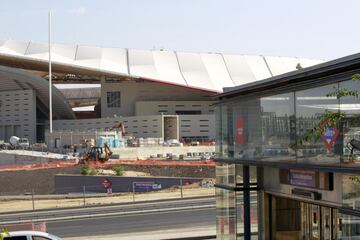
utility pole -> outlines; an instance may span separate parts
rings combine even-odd
[[[135,183],[133,181],[133,202],[135,202]]]
[[[183,198],[183,180],[184,179],[180,178],[180,188],[181,198]]]
[[[53,129],[52,122],[53,118],[52,111],[52,75],[51,56],[51,13],[49,10],[48,21],[48,41],[49,61],[49,117],[50,125],[49,129],[50,135],[50,146],[52,149],[53,135]]]
[[[34,212],[35,210],[35,205],[34,198],[35,192],[33,188],[32,190],[32,207]]]
[[[83,205],[85,208],[86,204],[86,198],[85,193],[86,195],[86,188],[84,184],[83,187]]]

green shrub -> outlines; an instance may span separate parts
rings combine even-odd
[[[97,173],[96,169],[94,168],[92,168],[88,165],[84,165],[81,169],[81,174],[84,175],[96,175]]]
[[[97,170],[94,168],[90,168],[88,172],[88,175],[94,176],[92,175],[97,175]]]
[[[124,174],[124,168],[121,166],[114,166],[113,168],[112,166],[112,171],[114,171],[117,176],[123,176]]]
[[[88,172],[90,167],[87,165],[83,165],[81,168],[81,174],[84,175],[88,175]]]

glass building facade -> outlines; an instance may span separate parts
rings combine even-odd
[[[357,63],[359,56],[353,56],[349,62],[347,57],[309,70],[304,69],[279,78],[266,80],[250,86],[245,86],[220,95],[216,110],[217,152],[219,165],[216,172],[217,234],[217,239],[360,239],[360,120],[360,99],[355,92],[360,91],[360,81],[351,79],[360,69]]]

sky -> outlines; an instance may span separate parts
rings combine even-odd
[[[292,0],[149,0],[56,0],[24,0],[10,1],[2,0],[0,12],[0,40],[10,39],[40,42],[47,42],[48,36],[47,12],[52,11],[52,42],[95,46],[146,49],[161,49],[192,52],[212,52],[300,57],[329,60],[359,52],[360,40],[360,0]]]

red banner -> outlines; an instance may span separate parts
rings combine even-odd
[[[236,124],[236,143],[239,144],[244,144],[244,122],[243,117],[237,117]]]

